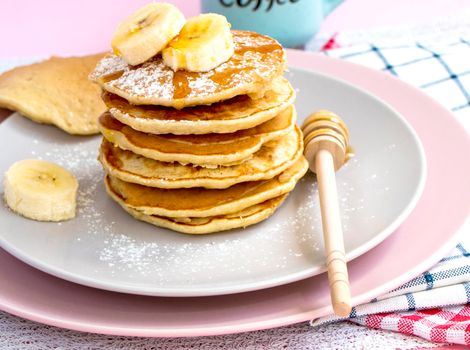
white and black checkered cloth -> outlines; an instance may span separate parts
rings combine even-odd
[[[325,51],[327,55],[363,65],[379,70],[386,71],[415,86],[431,96],[452,112],[470,132],[470,38],[463,37],[446,41],[432,42],[415,42],[401,43],[384,41],[357,45]]]

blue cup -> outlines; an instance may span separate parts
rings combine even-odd
[[[232,24],[232,28],[253,31],[268,35],[276,39],[285,47],[301,47],[313,37],[317,32],[324,17],[339,4],[343,0],[202,0],[202,13],[212,12],[221,14],[227,17],[228,21]]]

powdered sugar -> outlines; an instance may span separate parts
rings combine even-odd
[[[183,80],[175,83],[175,72],[164,63],[159,55],[141,65],[133,67],[128,65],[119,57],[110,54],[100,62],[90,77],[101,84],[105,90],[115,93],[123,97],[139,103],[153,104],[164,101],[169,103],[174,99],[200,99],[229,90],[240,90],[244,92],[256,92],[263,84],[268,82],[281,73],[284,67],[284,54],[281,46],[274,40],[254,33],[234,31],[235,52],[231,59],[213,70],[206,72],[193,73],[187,72],[177,72]],[[184,84],[186,90],[183,96],[177,96],[178,84]],[[122,72],[121,76],[107,79],[118,72]],[[250,84],[254,84],[250,91],[245,91]]]
[[[97,158],[99,137],[66,144],[45,142],[40,139],[32,140],[33,148],[31,155],[53,161],[72,171],[79,178],[78,214],[76,219],[57,225],[60,234],[43,232],[42,236],[52,234],[51,239],[62,241],[59,246],[66,245],[68,254],[66,262],[62,262],[62,249],[49,251],[50,262],[58,264],[58,268],[117,286],[132,284],[139,290],[157,290],[161,293],[185,293],[191,289],[211,293],[230,285],[246,286],[288,275],[303,268],[307,273],[323,269],[323,260],[321,224],[314,175],[309,174],[298,184],[296,189],[270,219],[247,229],[202,236],[190,236],[163,229],[135,220],[106,195],[102,181],[102,170]],[[350,232],[348,210],[355,210],[350,217],[362,216],[360,205],[353,194],[355,185],[348,181],[340,181],[338,187],[343,200],[341,206],[344,215],[345,233]]]
[[[122,72],[128,69],[127,63],[120,57],[113,55],[108,55],[102,58],[91,74],[89,78],[92,80],[96,80],[102,78],[118,73]]]

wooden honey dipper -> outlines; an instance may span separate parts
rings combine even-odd
[[[331,300],[334,312],[338,315],[344,317],[348,316],[351,311],[351,299],[348,274],[344,249],[343,235],[338,202],[335,173],[347,160],[349,156],[349,134],[346,124],[335,114],[326,110],[320,110],[310,115],[303,124],[302,129],[304,136],[304,154],[308,161],[310,170],[316,173],[320,200],[322,223]]]

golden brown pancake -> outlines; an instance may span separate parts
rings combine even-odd
[[[104,54],[98,54],[89,56],[77,57],[53,57],[45,61],[25,66],[15,68],[0,75],[0,107],[6,108],[17,111],[32,120],[41,123],[52,124],[71,134],[78,134],[85,135],[98,133],[97,118],[107,109],[100,97],[100,90],[99,86],[88,80],[88,76]]]
[[[127,207],[139,211],[146,215],[153,215],[177,218],[218,216],[237,212],[251,206],[282,195],[291,191],[308,169],[308,163],[303,156],[296,163],[279,175],[269,180],[257,181],[240,183],[225,189],[209,189],[199,188],[177,189],[164,189],[148,187],[123,181],[109,175],[106,176],[105,182],[108,192],[114,199],[118,198]]]
[[[169,67],[165,65],[160,54],[139,66],[130,66],[120,57],[110,54],[100,61],[90,78],[100,84],[104,90],[117,95],[136,105],[144,104],[172,107],[180,109],[189,106],[209,104],[229,99],[237,95],[250,94],[258,95],[266,90],[274,79],[282,74],[285,68],[285,52],[279,43],[273,39],[256,33],[244,31],[233,31],[235,51],[229,60],[209,72],[191,72],[183,70],[175,72]]]
[[[151,187],[168,188],[179,188],[202,187],[216,189],[223,189],[242,182],[271,179],[295,163],[303,153],[303,143],[301,130],[297,127],[288,134],[264,144],[260,150],[254,154],[252,158],[240,164],[213,169],[177,163],[163,162],[143,157],[132,152],[120,149],[104,139],[101,146],[99,159],[107,173],[124,181],[135,183]]]
[[[121,206],[125,210],[135,218],[157,226],[166,228],[183,233],[190,234],[205,234],[223,231],[238,228],[243,228],[257,223],[266,219],[273,214],[275,210],[279,207],[287,196],[287,194],[280,196],[252,206],[235,213],[204,218],[187,218],[181,219],[152,215],[146,215],[136,210],[127,207],[118,197],[114,198]]]
[[[149,134],[137,131],[113,118],[109,112],[104,113],[99,119],[100,130],[107,140],[123,149],[128,150],[148,158],[166,162],[178,162],[184,164],[192,164],[210,167],[215,167],[219,165],[229,166],[247,160],[267,142],[287,134],[294,128],[295,120],[295,109],[292,105],[276,117],[262,124],[252,128],[228,134],[182,135],[175,135],[167,134],[161,135]]]
[[[156,134],[164,134],[168,133],[180,135],[187,134],[231,133],[236,131],[253,127],[273,118],[293,102],[295,98],[295,91],[285,78],[280,77],[275,79],[272,85],[262,98],[251,98],[247,95],[240,95],[224,101],[210,105],[190,107],[179,110],[172,108],[160,106],[132,105],[119,96],[105,92],[102,97],[110,112],[116,119],[136,130]]]

